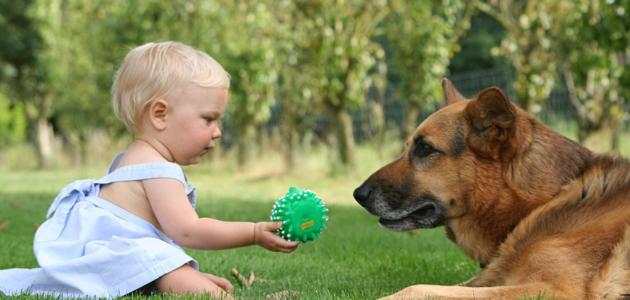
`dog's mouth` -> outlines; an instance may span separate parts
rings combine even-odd
[[[406,209],[404,213],[384,216],[382,214],[379,219],[379,223],[383,226],[387,228],[400,231],[404,231],[419,228],[431,228],[443,225],[444,221],[445,211],[444,207],[437,201],[432,199],[419,200],[413,207],[412,209]]]

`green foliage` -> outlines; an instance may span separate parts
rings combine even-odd
[[[341,110],[359,105],[365,101],[365,92],[371,84],[370,70],[378,61],[383,59],[384,54],[380,46],[371,39],[385,14],[385,1],[351,1],[329,0],[327,1],[303,1],[299,7],[301,16],[301,40],[297,43],[304,47],[304,54],[309,60],[305,71],[310,74],[310,84],[317,93],[315,97],[324,107]]]
[[[630,36],[621,32],[612,31],[612,34],[602,34],[602,29],[618,30],[630,26],[630,22],[627,17],[627,10],[630,6],[627,2],[603,1],[567,1],[575,5],[567,17],[567,29],[556,33],[554,39],[558,41],[556,45],[556,52],[561,62],[561,71],[566,82],[572,104],[577,113],[578,133],[578,139],[583,142],[591,135],[605,127],[617,131],[627,114],[624,105],[627,101],[630,89],[624,82],[624,75],[628,74],[627,67],[630,63],[626,49]],[[614,144],[618,137],[619,132],[615,132],[612,140]],[[617,148],[618,144],[612,147]]]
[[[472,6],[466,4],[467,1],[442,1],[442,3],[423,1],[392,1],[392,8],[386,24],[386,33],[392,49],[392,73],[399,78],[399,89],[406,102],[413,106],[421,107],[428,104],[432,104],[441,98],[440,79],[446,75],[446,70],[450,59],[458,49],[457,41],[459,37],[468,26]]]
[[[239,155],[239,163],[242,167],[249,159],[250,152],[257,128],[269,120],[271,113],[270,107],[275,101],[278,74],[276,52],[276,42],[273,37],[275,32],[276,21],[271,9],[271,1],[226,1],[225,8],[222,13],[225,22],[222,27],[221,38],[218,42],[222,47],[223,64],[232,77],[230,104],[226,116],[228,123],[237,136],[237,144]]]
[[[503,66],[509,65],[509,63],[504,57],[494,56],[490,53],[492,49],[499,46],[502,40],[505,36],[505,29],[496,20],[484,13],[475,12],[471,19],[471,25],[469,30],[458,40],[461,50],[454,55],[449,64],[449,73],[454,74],[466,72],[499,68]]]
[[[8,146],[24,141],[26,134],[26,127],[27,125],[19,103],[12,105],[7,96],[0,92],[0,149],[5,148]]]
[[[313,109],[316,103],[314,87],[310,85],[311,78],[307,68],[310,58],[308,54],[310,50],[306,41],[307,32],[300,30],[304,21],[301,9],[303,3],[296,1],[275,1],[273,7],[276,19],[274,36],[276,51],[276,59],[273,67],[278,70],[277,91],[277,102],[281,111],[280,124],[280,130],[285,139],[282,149],[286,166],[290,170],[296,165],[296,157],[301,148],[301,143],[306,132],[313,130],[314,124],[310,122],[308,116],[312,116]]]
[[[101,58],[95,56],[92,46],[98,46],[96,38],[90,35],[94,33],[91,23],[96,15],[84,1],[63,1],[39,0],[34,11],[34,16],[38,21],[38,30],[42,34],[44,47],[39,56],[39,62],[46,71],[48,85],[47,90],[48,98],[52,98],[51,111],[51,118],[55,120],[56,129],[68,142],[77,147],[82,148],[87,137],[95,128],[116,127],[116,122],[111,112],[109,98],[109,89],[102,89],[97,83],[107,64],[101,63]]]
[[[33,0],[16,1],[6,0],[0,0],[0,31],[0,36],[3,36],[0,40],[0,61],[7,64],[19,67],[29,65],[33,65],[37,58],[37,54],[41,47],[41,39],[40,35],[36,29],[33,21],[27,14]],[[0,79],[14,74],[4,74],[0,71]]]
[[[573,9],[572,1],[556,0],[549,1],[543,0],[522,1],[516,0],[505,0],[501,1],[479,2],[478,7],[484,12],[494,17],[506,30],[507,34],[500,47],[493,50],[494,54],[505,56],[512,64],[516,72],[514,87],[515,93],[523,108],[537,114],[540,110],[540,103],[547,100],[556,81],[556,65],[557,61],[553,48],[555,44],[554,34],[566,28],[567,12]]]
[[[391,75],[397,77],[397,88],[408,107],[403,132],[405,138],[416,127],[418,115],[421,109],[435,105],[442,97],[441,80],[446,74],[448,64],[454,53],[459,50],[458,39],[468,28],[475,1],[443,0],[445,1],[390,1],[390,13],[385,23],[385,34],[391,50]]]
[[[578,140],[583,141],[590,135],[605,127],[610,128],[613,132],[612,144],[614,149],[619,147],[619,133],[627,114],[625,106],[629,95],[627,86],[629,56],[627,48],[629,37],[627,29],[630,25],[627,16],[630,5],[628,1],[585,0],[581,1],[558,0],[550,1],[514,1],[506,0],[479,4],[480,9],[496,18],[507,29],[507,36],[496,53],[504,55],[512,62],[517,74],[514,84],[515,91],[524,108],[535,113],[539,112],[541,103],[547,99],[560,72],[566,85],[571,103],[577,112]]]
[[[628,16],[630,13],[630,2],[625,0],[598,0],[596,1],[590,1],[590,13],[585,20],[585,25],[590,24],[592,29],[581,34],[590,35],[589,39],[595,40],[598,44],[615,51],[626,51],[630,42],[630,34],[628,30],[629,23]],[[594,30],[596,28],[599,30]]]
[[[51,151],[50,126],[48,122],[52,100],[48,91],[50,84],[48,78],[47,69],[40,56],[44,47],[43,38],[37,27],[37,19],[33,16],[37,4],[33,1],[1,1],[0,6],[0,32],[3,36],[0,53],[0,88],[9,98],[11,102],[19,103],[16,107],[20,108],[27,122],[28,136],[32,144],[36,146],[37,152],[37,160],[40,167],[46,166],[52,155]]]
[[[327,0],[325,1],[302,1],[297,4],[299,25],[296,29],[302,33],[297,43],[304,50],[299,52],[304,56],[303,72],[308,76],[307,84],[314,95],[315,104],[326,113],[333,131],[335,147],[338,151],[337,161],[346,167],[354,165],[354,143],[352,121],[347,111],[364,103],[367,91],[372,84],[375,73],[370,72],[384,57],[384,53],[380,45],[372,40],[380,23],[386,14],[386,1],[359,1]]]

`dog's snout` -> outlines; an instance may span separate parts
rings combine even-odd
[[[371,186],[365,183],[360,186],[354,190],[353,195],[357,202],[361,204],[363,204],[368,200],[372,190]]]

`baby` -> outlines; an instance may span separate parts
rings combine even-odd
[[[79,180],[65,187],[55,199],[48,211],[47,220],[37,229],[33,248],[40,268],[0,270],[0,291],[8,295],[23,293],[49,294],[67,297],[88,296],[113,298],[137,291],[155,290],[166,293],[208,293],[217,298],[228,297],[233,287],[226,279],[199,271],[197,262],[183,251],[180,246],[198,249],[224,249],[256,244],[269,250],[289,253],[296,249],[298,243],[287,241],[272,233],[283,224],[279,222],[229,222],[199,217],[195,210],[195,189],[188,182],[180,166],[198,163],[201,157],[214,147],[221,134],[219,123],[228,103],[229,76],[219,63],[205,53],[178,42],[147,43],[130,51],[116,75],[112,90],[114,113],[133,134],[134,140],[126,151],[115,158],[104,177],[97,180]]]

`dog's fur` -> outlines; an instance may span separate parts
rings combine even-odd
[[[372,174],[354,193],[356,200],[371,213],[380,217],[379,222],[385,227],[401,231],[445,225],[447,237],[455,243],[469,256],[485,266],[478,275],[459,286],[413,285],[393,295],[391,299],[419,299],[427,296],[442,299],[515,299],[519,297],[540,295],[564,299],[622,299],[630,295],[630,163],[624,159],[595,155],[580,145],[558,134],[509,101],[500,89],[494,87],[482,90],[474,100],[465,99],[446,78],[443,85],[447,105],[424,120],[409,140],[401,157]]]

